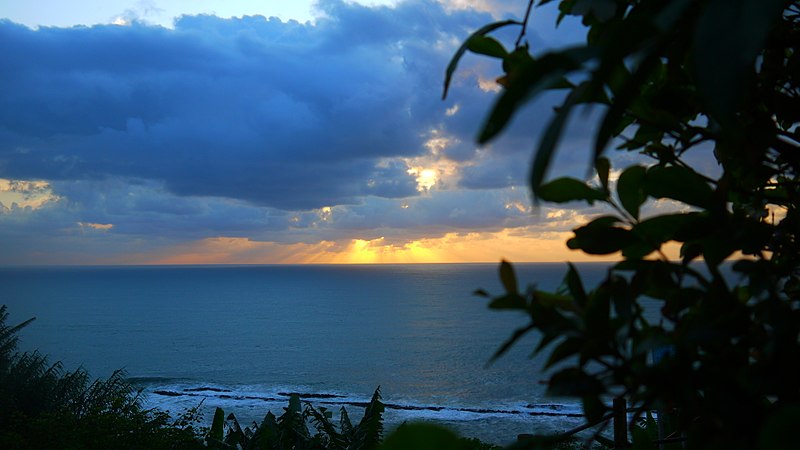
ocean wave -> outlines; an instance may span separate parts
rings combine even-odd
[[[267,388],[252,386],[233,387],[210,384],[195,385],[178,383],[152,383],[145,391],[150,394],[150,400],[156,405],[192,402],[218,405],[226,409],[251,408],[258,405],[278,404],[284,407],[291,395],[298,395],[300,399],[313,405],[329,408],[348,407],[365,408],[369,402],[369,397],[336,392],[305,391],[283,387]],[[575,418],[582,417],[580,405],[561,403],[525,403],[486,405],[450,405],[431,404],[410,400],[384,398],[383,402],[387,411],[395,411],[414,418],[446,420],[450,421],[477,420],[487,417],[564,417]]]

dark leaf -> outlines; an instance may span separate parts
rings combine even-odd
[[[553,375],[549,382],[548,391],[548,395],[561,396],[573,396],[577,397],[594,396],[600,395],[604,393],[605,389],[602,383],[582,370],[577,368],[567,368]]]
[[[548,126],[537,149],[531,171],[530,178],[530,183],[535,199],[539,199],[539,193],[541,185],[551,161],[554,150],[569,113],[571,106],[564,105],[558,112]]]
[[[688,264],[688,263],[702,255],[702,246],[697,242],[685,242],[681,247],[680,252],[680,256],[684,264]]]
[[[524,327],[516,329],[511,337],[505,341],[497,351],[493,355],[490,359],[487,365],[491,364],[493,362],[508,351],[514,343],[530,331],[535,329],[535,325],[532,323]]]
[[[504,84],[506,88],[493,107],[478,137],[478,143],[486,143],[499,134],[506,126],[519,107],[538,93],[552,88],[557,85],[563,84],[564,76],[572,71],[579,69],[582,63],[595,52],[582,47],[578,47],[547,54],[536,60],[529,57],[523,48],[509,54],[504,63],[507,69],[507,76]],[[563,108],[569,109],[573,105],[578,103],[578,99],[586,95],[583,88],[576,88],[570,94]],[[521,51],[525,53],[521,56],[516,54]]]
[[[670,198],[687,204],[704,208],[710,207],[714,196],[714,192],[707,182],[697,173],[687,168],[676,166],[656,166],[649,169],[645,177],[644,187],[647,194],[656,198]]]
[[[571,297],[564,295],[559,295],[543,291],[536,291],[534,298],[536,303],[547,308],[557,308],[568,311],[576,312],[578,309],[575,302]]]
[[[502,45],[502,44],[495,39],[484,35],[474,35],[467,40],[467,49],[475,53],[498,58],[503,58],[509,54]]]
[[[583,347],[584,343],[581,339],[571,337],[566,339],[555,347],[550,354],[546,363],[545,364],[545,368],[549,368],[561,361],[578,355]]]
[[[645,241],[656,246],[671,240],[677,240],[681,241],[685,236],[690,235],[693,229],[701,226],[704,219],[696,213],[677,213],[657,216],[647,219],[634,226],[632,231],[639,236]]]
[[[623,171],[618,180],[617,187],[618,196],[622,205],[631,216],[638,220],[639,216],[640,206],[643,204],[647,197],[644,191],[644,180],[646,173],[646,169],[642,166],[634,165]]]
[[[706,101],[713,116],[724,125],[733,125],[735,113],[742,104],[750,91],[744,87],[755,74],[754,67],[756,57],[766,41],[770,29],[780,17],[786,2],[782,0],[710,0],[697,19],[694,39],[695,53],[695,74],[699,91]]]
[[[556,115],[549,124],[537,148],[532,166],[530,177],[530,185],[535,199],[539,199],[539,191],[548,169],[554,152],[562,131],[572,107],[583,93],[589,87],[586,83],[573,90],[564,103],[558,110]]]
[[[587,422],[591,423],[600,421],[609,409],[597,396],[584,396],[582,399],[584,415],[586,416]]]
[[[575,236],[567,242],[568,247],[572,249],[579,249],[589,254],[610,254],[621,250],[632,243],[635,239],[629,230],[614,226],[620,220],[612,216],[605,216],[594,220],[588,224],[574,230]]]
[[[610,335],[610,298],[607,291],[605,289],[595,291],[589,298],[585,312],[584,321],[587,334],[598,341],[602,341]],[[595,344],[602,344],[602,342],[595,342]]]
[[[464,41],[454,54],[450,61],[446,70],[443,93],[442,99],[445,99],[447,95],[450,83],[459,61],[466,51],[470,40],[474,36],[482,36],[500,28],[512,25],[522,25],[521,22],[513,20],[505,20],[488,24],[474,32],[468,39]]]
[[[499,297],[493,298],[489,305],[489,308],[494,309],[512,309],[525,310],[527,306],[526,302],[524,298],[517,294],[509,294]]]
[[[737,250],[736,240],[729,233],[723,232],[728,230],[720,230],[720,232],[701,241],[702,245],[702,250],[703,256],[707,263],[711,265],[716,266],[720,264]]]
[[[580,200],[584,200],[591,204],[598,200],[602,200],[606,198],[605,192],[592,188],[585,183],[573,178],[562,177],[539,186],[538,195],[541,200],[559,203]]]
[[[499,269],[499,273],[501,281],[505,289],[508,294],[518,294],[518,288],[517,279],[512,265],[508,261],[503,260],[500,265]]]
[[[610,167],[610,163],[608,159],[604,157],[599,157],[595,162],[595,168],[601,183],[601,184],[606,191],[608,191],[609,185],[608,186]]]
[[[413,424],[403,424],[394,432],[389,436],[381,447],[382,450],[406,450],[410,449],[427,450],[463,450],[463,446],[458,436],[451,431],[438,425],[423,423],[415,423]]]
[[[482,289],[475,289],[477,290],[473,291],[473,295],[474,295],[487,298],[491,296],[490,295],[486,290]]]
[[[571,295],[578,304],[582,306],[586,304],[587,300],[586,292],[579,274],[575,267],[572,263],[568,263],[569,268],[566,276],[565,281]]]
[[[640,94],[640,88],[646,81],[651,74],[652,70],[659,61],[658,53],[651,50],[630,77],[626,80],[624,85],[619,89],[619,93],[613,99],[609,108],[604,117],[596,137],[594,152],[594,157],[599,159],[612,137],[615,137],[623,127],[621,127],[627,109]],[[613,67],[618,67],[618,63]]]
[[[370,402],[365,409],[363,418],[356,427],[354,433],[355,435],[352,443],[352,447],[365,450],[376,449],[380,444],[382,439],[383,427],[383,414],[385,410],[385,406],[381,400],[380,387],[378,387],[374,393]]]
[[[222,408],[217,407],[215,410],[214,418],[210,429],[207,436],[207,444],[213,448],[222,448],[224,437],[224,428],[225,416]]]

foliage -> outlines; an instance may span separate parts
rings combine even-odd
[[[620,255],[598,288],[587,291],[576,268],[570,265],[562,288],[556,292],[519,289],[510,264],[502,263],[500,270],[506,293],[491,300],[490,308],[524,311],[531,321],[499,349],[498,357],[521,336],[534,330],[542,334],[536,352],[550,350],[546,368],[560,367],[549,378],[549,392],[581,398],[589,422],[603,417],[609,397],[625,396],[641,410],[677,411],[675,425],[686,435],[688,448],[723,449],[793,448],[791,424],[800,420],[800,181],[800,86],[800,1],[781,0],[559,0],[560,17],[577,16],[587,28],[586,44],[539,54],[524,41],[527,22],[500,22],[484,27],[467,39],[449,66],[445,89],[462,54],[469,51],[502,61],[501,92],[477,138],[486,143],[501,133],[520,108],[547,90],[564,91],[563,103],[554,111],[535,151],[529,179],[535,200],[559,203],[578,201],[604,204],[609,212],[575,229],[567,247],[592,255]],[[570,116],[580,106],[601,112],[591,153],[597,177],[595,182],[549,176],[550,165]],[[642,163],[618,168],[621,174],[614,184],[609,160],[604,156],[609,145],[638,156]],[[504,26],[521,26],[519,38],[511,50],[487,34]],[[662,249],[668,241],[680,244],[680,260],[670,260]],[[654,323],[645,319],[645,303],[653,302],[660,316]],[[674,206],[668,214],[647,215],[655,202]],[[718,168],[687,162],[716,160]]]
[[[8,311],[3,304],[0,308],[0,448],[56,448],[71,449],[144,448],[202,448],[201,444],[194,436],[191,424],[182,417],[183,423],[170,423],[168,414],[142,409],[140,396],[124,378],[122,372],[115,372],[109,379],[91,381],[84,370],[64,371],[60,363],[50,364],[46,357],[36,353],[17,352],[17,332],[30,323],[32,319],[15,326],[7,326]]]
[[[362,450],[371,450],[377,448],[382,441],[384,407],[380,395],[380,388],[378,388],[365,408],[364,416],[357,425],[353,425],[344,407],[340,411],[340,418],[338,427],[332,421],[332,412],[323,407],[316,408],[308,402],[304,408],[297,394],[291,396],[283,415],[277,418],[269,411],[261,424],[254,424],[250,427],[242,428],[233,413],[229,414],[226,420],[223,409],[217,407],[211,428],[206,437],[208,447],[218,449],[263,449],[278,450],[301,449]],[[309,422],[313,424],[316,431],[313,435],[308,426]]]

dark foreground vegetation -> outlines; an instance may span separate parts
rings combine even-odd
[[[79,369],[72,371],[65,370],[60,363],[50,363],[47,357],[36,352],[18,352],[16,333],[33,320],[14,326],[7,325],[8,313],[5,306],[0,306],[0,449],[165,449],[169,448],[182,449],[200,448],[203,444],[196,437],[200,430],[195,428],[190,412],[177,420],[171,420],[166,413],[142,408],[142,396],[124,379],[122,372],[116,372],[109,379],[93,381],[85,370]]]
[[[534,331],[542,336],[534,352],[549,352],[548,367],[560,367],[549,379],[549,393],[581,399],[588,423],[607,423],[610,402],[631,404],[637,421],[654,409],[672,417],[671,445],[694,449],[790,449],[799,447],[796,428],[800,418],[800,120],[800,1],[785,0],[529,0],[524,22],[510,20],[485,25],[466,40],[446,71],[445,94],[462,55],[468,51],[498,60],[498,81],[503,88],[478,135],[478,142],[487,143],[500,134],[524,106],[547,92],[561,92],[561,102],[551,114],[526,119],[545,124],[531,165],[530,184],[535,202],[584,202],[595,207],[594,219],[578,227],[566,246],[590,255],[617,255],[620,259],[594,291],[585,289],[578,271],[570,265],[562,290],[551,292],[520,288],[511,265],[503,262],[499,272],[506,291],[497,297],[480,290],[494,309],[521,311],[530,317],[529,325],[516,331],[495,356],[499,356],[525,334]],[[587,31],[586,43],[559,50],[531,48],[526,39],[527,17],[547,2],[559,9],[559,22],[567,16],[581,20]],[[570,121],[575,116],[592,125],[594,144],[584,152],[594,172],[582,179],[550,174],[552,161]],[[641,301],[644,297],[658,302],[660,318],[647,320]],[[505,43],[490,36],[496,29],[518,29],[517,39]],[[617,431],[615,447],[628,447],[627,433],[643,436],[635,426]],[[667,257],[667,242],[681,248],[677,259]],[[531,438],[519,447],[538,448],[543,438]],[[656,448],[654,442],[638,439],[637,448]],[[732,276],[724,274],[731,263]]]

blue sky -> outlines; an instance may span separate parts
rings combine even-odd
[[[497,92],[498,62],[469,56],[462,62],[447,101],[440,100],[445,66],[458,45],[472,30],[495,19],[519,16],[527,2],[501,1],[412,0],[358,3],[326,0],[317,2],[101,1],[49,2],[6,2],[0,6],[0,204],[0,264],[103,264],[497,261],[503,257],[516,261],[581,260],[563,247],[570,229],[594,211],[543,207],[532,212],[525,181],[532,150],[558,96],[552,95],[529,106],[502,138],[485,147],[476,146],[473,138]],[[579,25],[568,19],[556,32],[553,8],[535,10],[528,39],[535,53],[582,39]],[[586,117],[578,118],[565,139],[556,172],[585,175],[589,140]],[[497,35],[511,45],[513,34]]]

